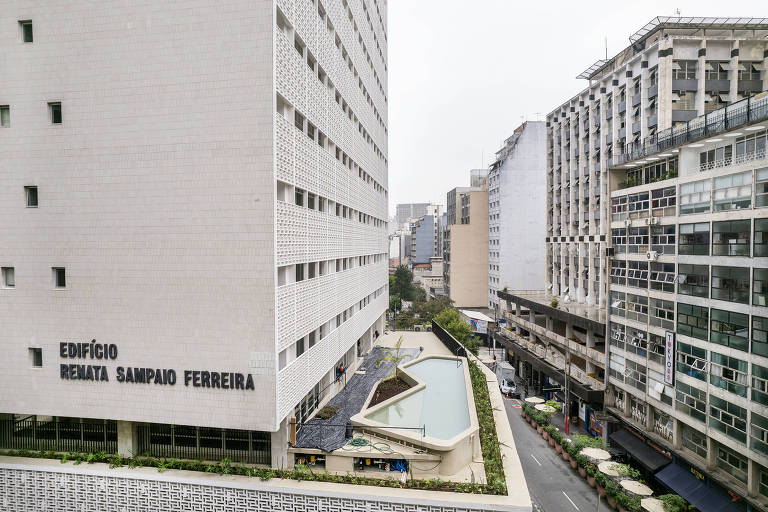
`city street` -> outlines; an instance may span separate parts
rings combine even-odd
[[[592,511],[597,510],[597,493],[552,449],[530,425],[521,418],[518,399],[504,400],[515,442],[535,511],[540,512]],[[610,510],[606,503],[601,503],[601,509]]]

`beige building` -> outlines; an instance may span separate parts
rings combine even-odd
[[[445,293],[453,300],[456,307],[482,307],[486,305],[487,299],[488,239],[488,197],[487,182],[483,182],[482,187],[457,188],[448,193],[448,211],[455,211],[454,218],[449,213],[449,222],[444,233],[444,281]]]

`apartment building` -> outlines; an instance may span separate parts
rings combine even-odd
[[[410,219],[419,218],[428,214],[432,205],[429,203],[402,203],[396,205],[396,212],[395,219],[398,226],[402,226],[410,221]]]
[[[431,258],[436,257],[441,258],[443,253],[442,242],[444,217],[441,205],[430,205],[427,209],[427,214],[415,219],[410,219],[410,223],[411,263],[429,263]]]
[[[0,443],[9,448],[36,446],[48,449],[141,453],[180,458],[229,459],[285,467],[291,429],[300,429],[312,412],[340,388],[339,366],[352,370],[383,328],[387,299],[387,54],[386,3],[375,0],[313,0],[195,5],[161,2],[148,7],[74,1],[59,9],[46,4],[0,2],[2,52],[6,66],[17,71],[0,77],[0,148],[3,152],[0,313],[2,358],[0,376]],[[83,31],[84,11],[102,30]]]
[[[482,187],[459,187],[447,192],[447,224],[444,231],[443,250],[444,293],[453,301],[455,307],[485,307],[487,300],[486,288],[488,263],[488,196],[487,181],[483,181]]]
[[[600,385],[606,386],[604,402],[613,419],[602,417],[603,428],[618,420],[624,426],[611,435],[649,474],[703,510],[744,510],[765,508],[768,483],[761,430],[766,418],[760,389],[765,362],[761,351],[763,306],[763,228],[764,158],[765,104],[768,20],[756,18],[656,18],[629,37],[631,45],[612,58],[596,62],[578,77],[589,79],[589,87],[547,115],[547,285],[544,291],[508,294],[513,344],[524,357],[539,351],[535,362],[550,364],[560,371],[570,362],[582,370],[581,359],[572,355],[586,345],[586,369],[594,365]],[[557,317],[565,311],[595,320],[595,333],[604,328],[610,344],[600,337],[594,352],[575,327],[557,330]],[[530,341],[524,352],[514,339]]]
[[[546,197],[545,178],[546,160],[545,156],[546,128],[544,121],[528,121],[519,126],[495,155],[495,159],[488,170],[488,307],[495,310],[498,306],[498,291],[511,289],[522,290],[543,288],[545,280],[544,268],[540,263],[545,260],[545,245],[541,235],[545,228],[545,207]]]

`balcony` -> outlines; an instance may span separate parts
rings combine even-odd
[[[648,98],[650,99],[656,97],[658,94],[658,84],[654,84],[648,88]]]
[[[698,79],[672,79],[672,90],[677,91],[697,91],[698,87]]]
[[[747,92],[763,91],[762,80],[739,80],[738,85],[738,92],[741,94]]]
[[[626,101],[620,101],[618,105],[618,113],[620,114],[625,112],[626,110]]]
[[[639,133],[641,130],[641,121],[639,120],[632,123],[632,133]]]
[[[705,80],[705,90],[709,92],[728,93],[730,90],[730,80]],[[762,85],[756,90],[762,90]]]
[[[722,168],[751,161],[767,159],[768,155],[768,151],[765,149],[761,149],[761,150],[743,154],[744,155],[735,156],[701,164],[700,165],[700,171],[705,171],[717,168]]]
[[[647,117],[648,128],[651,128],[657,126],[658,122],[658,118],[657,114],[653,114]]]
[[[697,110],[672,110],[672,122],[687,122],[697,117]]]
[[[606,120],[608,120],[612,119],[613,115],[612,108],[608,108],[606,112]]]
[[[632,106],[634,107],[640,104],[641,102],[641,94],[639,93],[632,96]]]

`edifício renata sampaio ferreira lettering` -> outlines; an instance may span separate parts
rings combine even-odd
[[[200,388],[207,388],[237,390],[255,390],[253,375],[234,372],[224,372],[201,370],[184,370],[184,385]],[[177,370],[165,368],[127,367],[117,366],[115,370],[117,382],[122,383],[154,384],[161,385],[175,385],[177,381]],[[82,343],[60,342],[60,357],[67,359],[82,359],[113,360],[117,358],[118,352],[116,344],[99,344],[95,339],[88,343]],[[60,378],[66,380],[85,380],[109,382],[109,369],[103,365],[96,365],[71,363],[69,364],[60,364]]]

